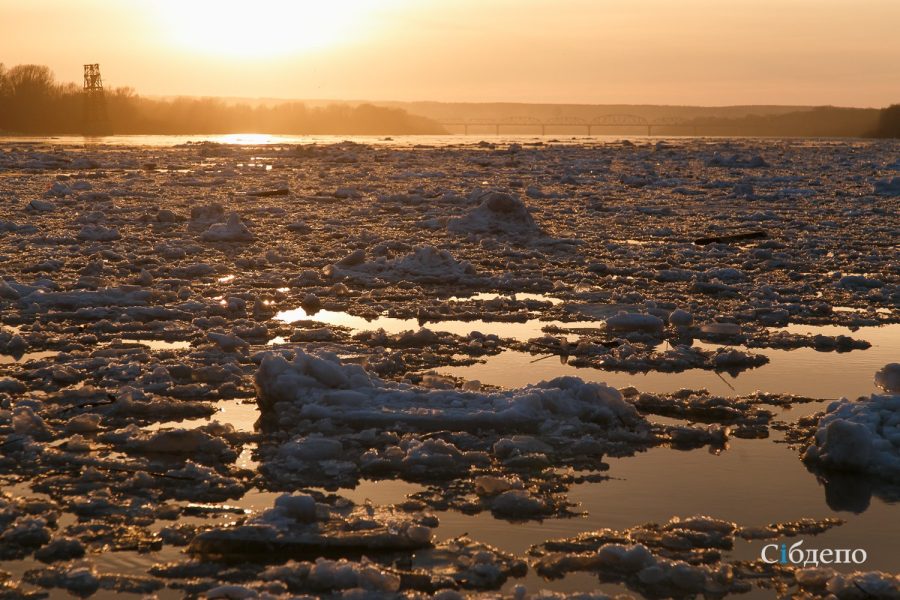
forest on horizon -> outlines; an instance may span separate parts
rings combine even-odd
[[[230,133],[372,135],[433,134],[448,133],[439,122],[453,103],[336,103],[313,107],[299,100],[273,103],[232,102],[217,98],[149,98],[138,95],[132,88],[120,87],[105,90],[104,101],[107,120],[104,133],[127,134],[226,134]],[[710,116],[695,112],[679,126],[654,128],[657,135],[711,135],[826,137],[900,137],[900,104],[883,109],[865,108],[813,107],[785,112],[772,112],[770,107],[760,107],[761,114]],[[84,92],[79,84],[57,82],[51,70],[43,65],[25,64],[7,68],[0,62],[0,133],[43,135],[85,133]],[[533,130],[505,128],[504,133],[533,133]],[[421,107],[424,115],[412,114],[409,107]],[[533,105],[534,111],[547,110],[543,105]],[[520,104],[516,110],[527,110],[530,105]],[[626,129],[607,133],[628,133]],[[468,107],[490,106],[473,103]],[[698,107],[681,107],[682,111]]]
[[[412,115],[401,109],[362,104],[358,105],[337,104],[312,108],[301,102],[287,102],[272,106],[252,106],[248,104],[231,104],[215,98],[196,98],[184,97],[167,100],[151,99],[138,95],[132,88],[118,87],[104,91],[105,107],[108,120],[105,133],[126,134],[214,134],[235,133],[381,135],[394,134],[438,134],[444,132],[439,124],[429,119]],[[57,83],[51,69],[42,65],[19,65],[6,69],[0,62],[0,132],[23,134],[82,134],[85,129],[83,87],[74,83]]]

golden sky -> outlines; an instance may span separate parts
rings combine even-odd
[[[900,0],[245,0],[0,0],[0,61],[8,66],[29,62],[49,65],[61,81],[80,81],[82,62],[99,62],[107,86],[132,86],[141,94],[344,99],[681,104],[700,105],[775,104],[882,106],[900,101]]]

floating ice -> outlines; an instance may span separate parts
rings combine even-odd
[[[89,307],[112,306],[142,306],[147,304],[152,295],[152,291],[136,286],[122,286],[113,288],[103,288],[92,291],[85,291],[53,292],[37,289],[27,295],[21,300],[29,304],[35,304],[43,308],[75,309]]]
[[[605,322],[607,328],[611,331],[641,331],[653,333],[661,332],[664,326],[664,322],[660,318],[650,314],[632,313],[627,313],[621,310],[618,314],[608,318]]]
[[[366,263],[364,251],[356,251],[328,268],[327,273],[334,277],[342,276],[357,280],[368,281],[375,277],[388,280],[406,280],[424,283],[450,283],[464,281],[478,281],[474,267],[467,261],[458,261],[447,251],[428,246],[420,246],[408,255],[389,260],[381,257]]]
[[[706,165],[712,167],[741,168],[758,168],[767,167],[770,165],[760,155],[746,156],[741,156],[736,154],[726,158],[717,152],[707,161]]]
[[[866,290],[874,288],[880,288],[885,285],[883,282],[877,279],[859,275],[848,275],[841,277],[837,284],[838,287],[852,290],[857,289],[862,289]]]
[[[525,204],[519,199],[507,193],[494,190],[476,190],[470,195],[469,199],[474,202],[479,202],[477,206],[461,217],[453,217],[448,221],[447,228],[450,232],[464,234],[491,234],[533,236],[542,233]]]
[[[209,227],[201,236],[202,240],[210,242],[251,242],[255,239],[254,236],[244,224],[236,212],[232,212],[228,216],[226,223],[213,223]]]
[[[264,411],[292,407],[302,419],[327,419],[363,426],[387,426],[400,424],[415,428],[465,430],[477,427],[513,431],[547,431],[581,422],[602,424],[613,430],[639,426],[643,421],[633,406],[625,402],[618,390],[601,384],[587,383],[575,377],[565,377],[507,392],[482,393],[427,389],[384,381],[370,375],[359,365],[342,363],[336,356],[328,354],[314,355],[299,350],[292,363],[279,355],[269,353],[263,359],[255,376],[259,407]]]
[[[37,199],[33,199],[35,200],[30,201],[25,209],[33,212],[51,212],[56,209],[56,205],[51,202]]]
[[[77,234],[78,239],[90,241],[112,241],[121,239],[121,236],[118,230],[114,228],[108,228],[100,225],[92,224],[87,224]]]
[[[900,177],[893,177],[893,178],[881,180],[876,180],[874,183],[874,191],[876,195],[895,196],[900,195]]]
[[[693,323],[693,316],[687,311],[680,309],[675,309],[669,316],[669,323],[674,326],[679,327],[690,327]]]
[[[900,393],[900,363],[891,363],[886,365],[875,374],[875,383],[886,392],[895,394]]]
[[[432,543],[432,529],[421,522],[429,519],[419,514],[406,514],[387,509],[376,510],[369,506],[350,506],[339,508],[318,504],[311,496],[284,494],[276,500],[274,507],[235,526],[209,530],[197,536],[190,544],[189,552],[207,557],[224,556],[250,556],[259,551],[301,554],[314,554],[342,552],[347,553],[407,551],[429,547]]]
[[[900,395],[873,395],[855,402],[845,399],[832,403],[817,425],[812,444],[806,448],[803,458],[805,462],[826,469],[863,473],[894,482],[900,482]]]

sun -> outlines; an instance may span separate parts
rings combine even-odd
[[[250,58],[283,56],[327,48],[354,41],[363,31],[363,23],[380,4],[377,0],[163,0],[154,2],[154,6],[162,12],[165,33],[175,45],[194,52],[213,55]]]

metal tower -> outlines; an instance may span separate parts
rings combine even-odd
[[[104,92],[100,73],[99,64],[84,64],[83,104],[83,128],[85,135],[102,135],[110,133]]]

